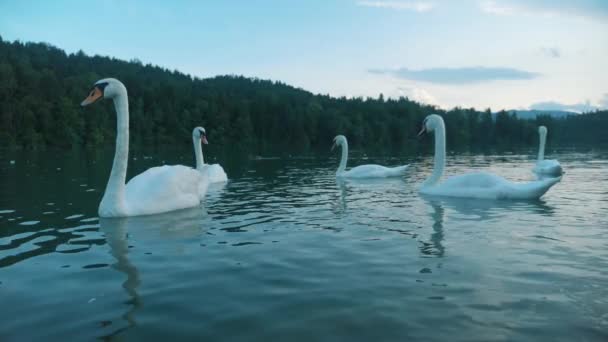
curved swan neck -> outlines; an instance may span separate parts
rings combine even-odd
[[[440,120],[434,129],[435,143],[434,166],[433,172],[429,178],[423,183],[423,186],[429,186],[434,185],[439,182],[443,174],[445,163],[446,146],[445,143],[445,126],[442,120]]]
[[[128,161],[129,141],[129,120],[128,97],[125,89],[124,92],[118,95],[113,98],[114,105],[117,117],[117,129],[115,153],[112,169],[100,207],[108,208],[110,207],[117,211],[124,211],[125,207],[125,185]]]
[[[346,140],[345,141],[344,139],[343,144],[341,144],[342,150],[341,155],[341,159],[337,172],[338,174],[344,172],[347,164],[348,152],[348,144]]]
[[[201,139],[193,136],[194,154],[195,152],[196,168],[197,170],[202,171],[202,170],[204,163],[203,153],[202,150]]]
[[[539,147],[538,156],[538,160],[539,162],[543,160],[544,160],[544,156],[546,140],[546,133],[540,132],[539,135],[540,142]]]

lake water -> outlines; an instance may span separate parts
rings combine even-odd
[[[2,153],[0,157],[0,341],[71,340],[103,340],[342,341],[503,341],[508,340],[561,341],[608,341],[608,152],[554,154],[567,172],[562,180],[538,202],[505,202],[419,197],[416,187],[430,172],[431,157],[354,158],[349,165],[376,162],[386,164],[412,163],[406,178],[371,182],[336,182],[337,156],[236,159],[223,163],[231,182],[211,190],[202,207],[162,215],[124,219],[97,219],[97,210],[111,162],[111,153]],[[514,180],[530,180],[534,156],[527,154],[449,156],[448,173],[485,169]],[[130,175],[162,162],[192,164],[191,151],[180,153],[131,155]]]

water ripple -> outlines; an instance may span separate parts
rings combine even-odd
[[[1,171],[12,181],[0,183],[0,288],[7,311],[1,314],[0,336],[13,340],[71,339],[142,340],[155,339],[232,340],[514,340],[607,340],[608,274],[608,175],[608,154],[594,152],[557,154],[566,172],[565,178],[539,201],[503,202],[421,197],[416,186],[429,174],[432,163],[429,157],[356,157],[349,163],[413,164],[403,179],[375,181],[336,181],[336,158],[254,158],[225,165],[231,179],[227,184],[211,188],[203,206],[162,215],[121,219],[101,219],[96,216],[100,192],[104,187],[111,155],[89,156],[85,159],[69,154],[26,163],[16,156],[15,167]],[[514,180],[532,180],[532,155],[450,155],[447,173],[488,170]],[[129,166],[134,175],[157,161],[186,162],[173,155],[135,156]]]

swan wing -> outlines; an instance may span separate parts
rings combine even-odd
[[[361,165],[353,168],[347,171],[338,174],[339,177],[354,178],[377,178],[398,177],[402,175],[408,167],[409,165],[400,166],[396,167],[386,167],[379,165],[371,164],[366,165]]]
[[[126,184],[125,193],[125,198],[129,215],[145,215],[161,213],[170,211],[198,206],[206,191],[206,186],[203,176],[197,171],[191,168],[181,165],[165,166],[151,168],[133,178]]]
[[[203,167],[202,172],[207,175],[206,176],[208,180],[209,183],[214,183],[227,182],[228,179],[226,174],[223,168],[220,164],[205,164]]]

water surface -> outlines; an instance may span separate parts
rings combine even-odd
[[[412,163],[409,173],[402,179],[361,182],[336,182],[337,156],[269,158],[263,157],[222,161],[231,181],[213,189],[202,207],[161,215],[123,219],[97,219],[97,210],[111,162],[110,153],[0,153],[0,341],[97,339],[116,340],[194,340],[259,341],[362,340],[489,341],[493,340],[608,341],[608,154],[601,152],[554,154],[568,173],[538,202],[503,202],[420,197],[416,186],[430,173],[431,157],[357,157],[350,165],[375,162],[386,164]],[[525,154],[499,155],[451,155],[448,161],[448,173],[485,169],[520,182],[531,179],[532,156]],[[145,168],[164,163],[191,164],[190,151],[181,153],[132,155],[129,177]]]

